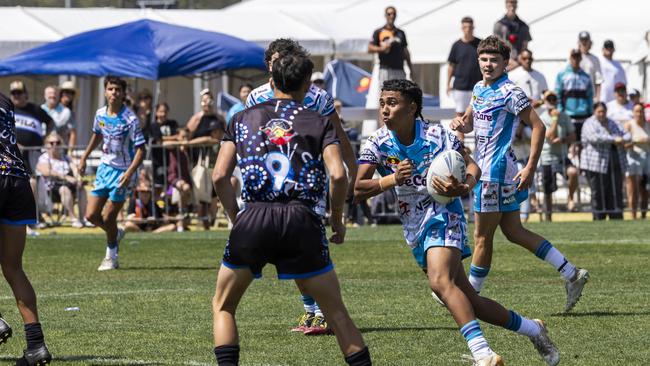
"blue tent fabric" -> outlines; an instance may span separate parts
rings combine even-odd
[[[168,77],[243,68],[265,69],[263,58],[263,48],[251,42],[223,34],[174,25],[146,19],[82,33],[23,52],[0,61],[0,76],[20,74],[36,74],[57,75],[62,74],[100,76],[113,75],[154,80]]]

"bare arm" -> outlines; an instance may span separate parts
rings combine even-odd
[[[68,149],[70,151],[73,149],[77,142],[77,133],[76,128],[71,128],[69,132]]]
[[[136,171],[139,166],[142,162],[144,158],[145,150],[145,145],[143,144],[136,147],[135,155],[131,163],[125,172],[123,173],[118,182],[118,187],[125,187],[130,182],[131,178]]]
[[[543,123],[533,108],[529,106],[520,112],[519,116],[523,122],[529,125],[532,129],[530,153],[528,163],[522,170],[518,172],[514,179],[520,179],[518,187],[519,190],[527,189],[531,185],[541,152],[543,146],[545,133],[546,129]]]
[[[415,74],[411,59],[410,53],[407,46],[403,50],[404,57],[407,64],[411,73],[411,79],[414,80],[415,78]]]
[[[463,116],[455,117],[450,124],[450,128],[455,131],[458,131],[462,133],[469,133],[473,131],[473,112],[471,103],[467,108]]]
[[[374,43],[369,43],[368,48],[368,52],[371,53],[384,53],[388,52],[390,48],[390,44],[385,44],[387,43],[380,42],[379,46],[372,44]]]
[[[188,121],[186,125],[191,134],[195,132],[198,127],[198,126],[202,112],[197,112],[199,113],[194,114]]]
[[[340,141],[340,149],[345,165],[347,166],[350,183],[349,193],[353,194],[353,187],[357,173],[358,168],[355,154],[349,139],[343,128],[340,118],[336,112],[335,112],[329,116],[330,121],[335,130],[337,137]]]
[[[446,82],[447,87],[446,91],[448,95],[450,95],[449,94],[453,88],[452,87],[451,80],[455,72],[456,64],[450,62],[449,64],[448,62],[447,79],[447,84]]]
[[[102,140],[102,134],[93,133],[89,143],[80,160],[79,165],[79,174],[83,176],[85,174],[86,164],[87,159],[95,148],[100,144]]]
[[[411,161],[405,159],[399,163],[395,173],[383,177],[379,179],[372,179],[373,175],[376,169],[376,165],[370,164],[361,164],[360,167],[355,186],[355,200],[359,201],[364,200],[377,195],[385,191],[403,183],[408,178],[412,176],[413,167]]]
[[[239,210],[236,200],[236,194],[230,180],[236,164],[236,145],[231,141],[226,141],[221,144],[219,153],[212,174],[212,178],[214,186],[220,201],[221,201],[228,216],[231,222],[234,223]]]
[[[347,189],[348,183],[345,168],[343,164],[340,147],[336,144],[331,144],[326,146],[323,152],[323,159],[329,173],[330,179],[330,197],[331,215],[330,220],[332,229],[334,234],[330,239],[333,243],[339,244],[343,243],[345,236],[345,227],[342,220],[343,216],[343,208],[347,194]]]

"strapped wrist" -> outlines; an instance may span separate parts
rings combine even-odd
[[[383,177],[379,179],[379,185],[382,192],[392,188],[397,185],[396,177],[396,173],[394,173]]]

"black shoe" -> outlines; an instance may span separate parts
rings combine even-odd
[[[16,366],[41,366],[51,363],[52,357],[45,344],[41,346],[35,349],[29,350],[25,350],[23,357],[17,360]]]
[[[7,342],[7,341],[12,335],[12,330],[8,323],[3,319],[0,316],[0,344]]]

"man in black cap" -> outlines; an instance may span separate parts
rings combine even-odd
[[[615,49],[614,42],[611,40],[605,40],[602,51],[603,56],[600,60],[603,77],[603,82],[601,88],[600,101],[607,103],[615,99],[615,85],[619,83],[627,84],[625,72],[621,65],[618,61],[613,60],[613,56]]]
[[[582,60],[580,63],[580,68],[590,76],[594,90],[594,102],[600,100],[600,91],[602,82],[603,80],[599,58],[589,52],[592,46],[592,41],[590,37],[590,33],[586,31],[580,31],[578,39],[579,37],[578,47],[582,55]]]

